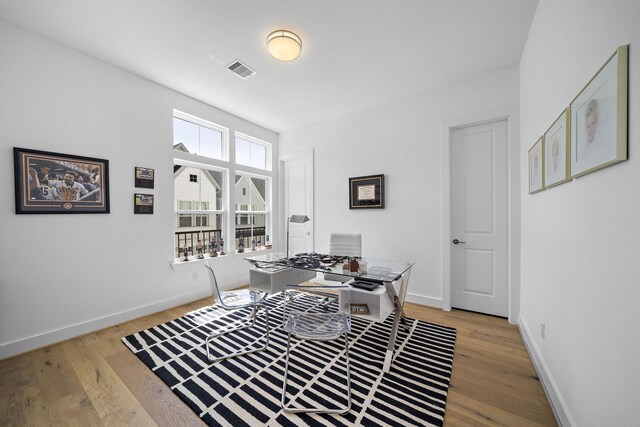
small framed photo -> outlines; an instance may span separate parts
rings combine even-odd
[[[533,146],[529,151],[529,194],[533,194],[543,190],[544,188],[544,176],[543,172],[544,168],[544,156],[543,137],[541,137]]]
[[[150,194],[143,194],[135,193],[134,196],[134,214],[153,214],[154,199],[154,195]]]
[[[349,191],[350,195],[349,206],[350,209],[372,208],[385,208],[384,193],[384,174],[376,175],[349,178]]]
[[[135,187],[139,188],[143,188],[154,189],[154,169],[147,168],[141,167],[135,167]]]
[[[628,45],[619,47],[616,51],[571,103],[571,174],[573,178],[581,176],[609,166],[627,159],[628,57]]]
[[[88,157],[20,148],[14,147],[15,200],[16,214],[52,214],[75,213],[109,213],[109,160]]]
[[[544,181],[545,188],[549,188],[561,184],[570,180],[570,109],[566,108],[547,131],[544,135],[545,170]]]

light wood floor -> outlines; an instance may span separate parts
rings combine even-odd
[[[171,426],[204,425],[197,416],[185,405],[120,342],[121,337],[169,320],[212,303],[212,298],[199,301],[109,328],[8,359],[0,361],[0,426],[119,426],[124,425],[147,426]],[[448,312],[412,304],[405,304],[406,316],[457,328],[453,374],[446,407],[445,426],[483,426],[490,425],[521,426],[556,425],[545,395],[516,327],[503,319],[456,310]]]

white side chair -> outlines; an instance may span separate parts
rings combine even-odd
[[[329,254],[339,256],[362,257],[362,238],[361,234],[336,233],[332,233],[330,237],[329,248]]]
[[[329,255],[339,256],[358,257],[358,258],[362,257],[362,238],[361,234],[337,233],[332,233],[330,237],[329,248]],[[351,278],[346,277],[329,273],[325,273],[324,278],[325,280],[341,282],[345,282]]]
[[[281,405],[284,411],[295,413],[326,413],[343,414],[349,411],[351,407],[351,387],[348,334],[351,330],[349,288],[348,284],[337,283],[332,286],[297,285],[287,286],[286,294],[291,294],[293,290],[299,292],[289,298],[285,298],[286,304],[283,325],[283,329],[287,334],[287,343]],[[336,345],[335,349],[339,352],[336,363],[343,358],[346,372],[345,383],[340,386],[341,390],[336,390],[328,398],[335,402],[335,406],[316,405],[302,406],[296,404],[296,400],[301,394],[293,396],[287,394],[287,386],[290,366],[315,355],[304,345],[295,346],[297,357],[292,358],[292,336],[302,341],[344,341],[344,347]],[[300,291],[329,292],[340,297],[328,304],[322,303],[317,299],[315,306],[309,307],[309,298],[318,298],[311,294],[300,293]],[[321,346],[323,353],[333,346]],[[306,304],[301,303],[305,299]],[[344,396],[340,395],[343,390]]]
[[[208,261],[205,261],[204,264],[208,272],[213,295],[218,305],[226,310],[238,310],[250,307],[252,309],[248,319],[245,319],[239,323],[233,323],[227,328],[212,334],[205,339],[208,362],[214,362],[228,358],[247,354],[266,349],[269,343],[269,313],[262,294],[254,289],[243,289],[232,291],[220,291],[215,274]],[[265,332],[256,339],[244,344],[239,350],[228,353],[221,351],[216,351],[217,356],[212,356],[212,341],[227,334],[255,326],[256,319],[258,311],[263,311],[264,317]],[[263,341],[264,345],[260,345]]]

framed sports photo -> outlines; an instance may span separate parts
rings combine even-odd
[[[619,47],[596,74],[571,103],[571,174],[573,178],[581,176],[609,166],[627,159],[628,95],[628,44]]]
[[[135,187],[139,188],[143,188],[154,189],[154,169],[147,168],[141,167],[135,167]]]
[[[134,214],[153,214],[154,200],[154,195],[150,194],[143,194],[135,193],[134,196]]]
[[[384,174],[376,175],[349,178],[349,190],[350,196],[349,207],[350,209],[373,208],[385,208],[384,193]]]
[[[14,147],[15,202],[17,214],[51,214],[74,213],[109,213],[109,160],[74,155],[27,149]]]

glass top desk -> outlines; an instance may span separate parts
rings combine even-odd
[[[327,273],[343,277],[347,279],[360,279],[379,283],[384,286],[387,296],[393,307],[394,320],[391,331],[383,368],[385,372],[389,371],[395,347],[395,342],[399,324],[406,326],[404,317],[403,306],[408,284],[411,269],[414,264],[410,262],[385,260],[365,257],[361,259],[367,263],[367,271],[357,272],[350,272],[342,269],[343,262],[329,264],[325,263],[305,263],[304,258],[296,257],[288,259],[281,253],[271,253],[258,256],[245,258],[258,270],[262,270],[266,272],[275,272],[293,269],[317,273]],[[370,291],[351,288],[355,291],[366,294]]]

